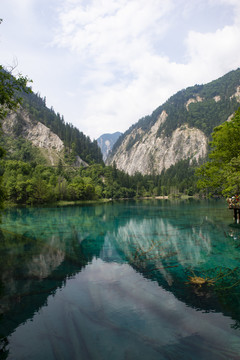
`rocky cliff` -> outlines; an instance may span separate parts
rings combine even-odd
[[[54,110],[53,107],[49,108],[46,104],[46,98],[33,92],[27,93],[23,92],[18,95],[22,98],[21,106],[15,114],[10,114],[4,127],[5,133],[5,140],[0,137],[0,146],[4,147],[4,141],[9,159],[11,155],[15,160],[19,157],[20,153],[25,153],[27,148],[31,154],[31,159],[26,156],[20,156],[20,160],[25,161],[44,162],[42,156],[43,154],[47,163],[53,165],[61,159],[66,165],[83,164],[82,160],[86,163],[93,162],[98,163],[102,163],[102,154],[96,140],[92,140],[71,123],[65,122],[64,117]],[[36,156],[32,156],[33,152]],[[34,148],[31,148],[31,143]],[[12,155],[9,151],[12,150]]]
[[[3,134],[11,138],[13,142],[20,138],[30,141],[33,147],[38,148],[42,156],[45,160],[47,164],[55,166],[57,165],[60,159],[64,164],[64,149],[65,147],[63,141],[52,131],[46,126],[42,123],[36,119],[31,119],[27,111],[21,108],[16,112],[12,112],[3,120],[2,126]],[[74,164],[76,166],[87,166],[87,163],[85,162],[77,155],[76,160]],[[11,149],[6,149],[7,151],[11,151]]]
[[[209,141],[214,127],[230,119],[232,115],[238,108],[240,104],[240,69],[227,74],[221,78],[205,85],[196,85],[181,91],[174,95],[164,104],[155,110],[151,115],[141,119],[121,136],[113,148],[112,153],[107,159],[107,163],[112,165],[114,161],[117,167],[131,175],[137,172],[144,174],[160,174],[164,169],[168,169],[171,165],[175,165],[179,160],[190,159],[190,162],[204,158],[207,154]]]
[[[156,122],[147,133],[140,129],[135,129],[129,134],[125,138],[110,161],[115,161],[118,168],[125,171],[132,176],[136,172],[140,172],[143,174],[161,173],[162,170],[168,168],[180,160],[189,158],[199,160],[200,157],[206,156],[208,140],[206,135],[200,130],[196,128],[190,128],[187,124],[180,127],[175,130],[170,137],[162,136],[158,137],[157,132],[160,125],[165,121],[167,121],[167,113],[163,111]],[[128,145],[132,140],[134,138],[140,138],[129,150]]]
[[[63,158],[63,153],[64,145],[62,140],[47,127],[43,124],[37,120],[33,121],[30,118],[28,113],[22,109],[20,109],[16,112],[12,112],[7,116],[3,122],[2,127],[3,133],[8,136],[12,137],[12,139],[18,138],[20,137],[27,140],[31,142],[33,146],[39,148],[43,156],[50,165],[57,165],[58,161]]]

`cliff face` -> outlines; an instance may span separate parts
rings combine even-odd
[[[107,160],[107,164],[111,164],[115,163],[118,168],[125,171],[131,175],[137,172],[144,174],[160,174],[162,170],[167,169],[181,160],[190,159],[190,163],[194,160],[199,160],[207,155],[209,139],[214,128],[224,122],[231,119],[233,113],[239,108],[240,102],[240,69],[237,69],[212,82],[205,85],[196,85],[180,91],[174,95],[165,103],[152,112],[152,114],[141,119],[124,133],[117,141],[113,148],[112,152]]]
[[[41,153],[46,160],[47,163],[51,165],[57,165],[59,159],[63,157],[63,153],[64,145],[62,140],[47,127],[39,121],[35,121],[31,120],[27,112],[21,109],[16,112],[18,113],[13,112],[8,115],[4,120],[2,125],[2,129],[4,134],[10,136],[14,139],[20,137],[30,141],[32,145],[40,149]]]
[[[28,112],[20,108],[17,112],[12,112],[3,120],[2,127],[3,133],[7,136],[11,137],[13,143],[18,137],[20,137],[31,142],[33,146],[39,149],[41,154],[45,160],[48,165],[56,166],[59,162],[60,158],[64,164],[64,149],[65,147],[63,141],[53,132],[46,126],[40,122],[36,120],[32,120],[29,115]],[[89,165],[84,161],[77,155],[75,161],[73,165],[78,167],[83,166],[85,167]]]
[[[20,160],[25,161],[32,161],[44,163],[43,156],[49,165],[56,165],[60,158],[64,164],[79,166],[79,163],[85,167],[86,162],[92,161],[96,163],[102,163],[102,154],[96,140],[93,141],[76,127],[69,123],[65,122],[64,118],[51,107],[51,109],[46,106],[46,98],[42,98],[40,95],[33,92],[28,93],[22,92],[20,96],[22,100],[21,105],[15,113],[10,113],[4,121],[4,127],[5,139],[0,138],[0,147],[6,145],[8,159],[16,159],[20,156]]]
[[[175,164],[180,160],[190,158],[191,160],[206,156],[208,140],[206,135],[200,130],[196,128],[191,128],[187,125],[183,125],[175,130],[169,138],[163,135],[157,137],[158,127],[166,121],[168,116],[166,111],[162,111],[156,123],[151,127],[150,131],[146,133],[140,128],[134,130],[126,136],[119,148],[111,159],[111,162],[115,161],[117,168],[125,171],[132,176],[135,172],[139,172],[143,174],[160,173],[164,169],[166,169]],[[129,150],[128,145],[132,140],[134,138],[139,138]]]
[[[56,150],[58,152],[62,151],[64,147],[62,140],[47,127],[39,121],[32,121],[29,116],[27,112],[23,111],[18,111],[18,113],[12,113],[4,120],[2,128],[4,133],[10,135],[16,135],[16,130],[18,127],[18,135],[23,137],[32,142],[33,145],[37,147]]]

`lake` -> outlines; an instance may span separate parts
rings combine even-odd
[[[198,201],[141,200],[90,204],[77,206],[4,209],[0,229],[0,359],[69,360],[126,360],[172,360],[221,360],[240,359],[240,226],[233,223],[233,215],[224,201]],[[205,281],[200,285],[195,284],[196,279]]]

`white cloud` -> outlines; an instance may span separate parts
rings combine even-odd
[[[196,6],[190,1],[182,2],[180,7],[172,0],[167,1],[153,0],[146,1],[140,0],[111,0],[105,1],[94,0],[84,3],[70,0],[65,2],[64,11],[59,11],[60,27],[55,38],[55,44],[60,47],[69,49],[78,58],[79,64],[83,65],[83,73],[79,86],[84,88],[86,92],[81,92],[83,106],[81,114],[84,120],[81,125],[84,131],[99,136],[103,131],[124,131],[141,117],[150,113],[176,91],[184,87],[209,81],[238,66],[240,62],[237,55],[240,47],[239,30],[238,25],[227,26],[209,33],[196,32],[193,25],[185,35],[185,39],[180,39],[185,50],[185,63],[178,63],[169,59],[162,46],[168,39],[168,31],[175,29],[176,13],[181,9],[185,21],[190,21],[191,15],[196,10],[202,11],[208,6],[216,6],[215,0],[201,2]],[[238,4],[232,0],[232,5]],[[223,5],[227,2],[222,0]]]
[[[129,60],[142,54],[143,51],[150,51],[155,38],[160,37],[167,27],[168,23],[165,17],[171,8],[171,0],[163,1],[149,0],[148,2],[141,0],[137,0],[128,1],[124,0],[114,1],[115,0],[103,1],[96,0],[91,2],[87,7],[80,5],[73,7],[64,7],[64,11],[60,13],[61,28],[58,35],[55,40],[58,45],[69,48],[74,51],[76,51],[81,58],[92,57],[92,61],[98,64],[114,62],[118,64],[125,63]]]
[[[203,34],[191,31],[187,39],[187,45],[189,60],[189,65],[192,69],[196,69],[203,78],[205,72],[205,77],[209,79],[209,77],[213,79],[217,76],[232,69],[235,69],[240,66],[240,28],[236,25],[231,26],[227,26],[220,30],[220,29],[213,33],[209,33]]]
[[[1,26],[1,61],[6,63],[7,59],[17,57],[20,70],[34,79],[34,90],[47,97],[48,104],[64,115],[65,119],[87,134],[96,137],[105,132],[124,131],[141,117],[150,113],[177,91],[185,87],[210,81],[240,66],[240,45],[239,0],[206,0],[193,2],[188,0],[95,0],[23,0],[1,0],[4,22]]]
[[[160,69],[162,68],[162,77],[165,78],[165,69],[168,62],[167,58],[156,54],[159,43],[168,29],[169,23],[168,17],[173,7],[172,1],[161,1],[151,0],[147,2],[142,0],[134,1],[113,1],[93,1],[86,7],[68,2],[60,16],[61,28],[55,40],[58,46],[69,48],[78,58],[80,64],[84,64],[84,76],[79,84],[89,88],[86,95],[82,94],[85,99],[84,104],[83,115],[91,134],[95,129],[96,136],[101,134],[104,122],[108,124],[109,132],[118,129],[122,131],[126,130],[129,125],[129,121],[135,122],[142,116],[153,110],[153,104],[157,106],[161,100],[161,89],[156,89],[156,80]],[[89,61],[86,68],[85,61]]]

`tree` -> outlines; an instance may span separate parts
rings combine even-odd
[[[63,171],[63,164],[61,158],[60,158],[58,162],[57,169],[57,173],[58,175],[62,175]]]
[[[9,111],[15,110],[22,101],[21,94],[22,91],[28,92],[32,91],[27,86],[28,81],[31,81],[26,77],[24,77],[20,74],[18,78],[14,77],[11,73],[5,70],[1,64],[0,67],[0,121],[4,119]],[[2,206],[4,197],[4,193],[2,185],[2,178],[0,178],[0,206]],[[0,147],[0,158],[4,157],[4,150]],[[1,18],[0,21],[1,24]]]
[[[32,90],[26,85],[30,80],[26,77],[25,77],[20,74],[16,77],[12,76],[11,72],[6,71],[2,65],[0,65],[0,120],[3,120],[6,116],[9,110],[16,110],[19,105],[22,101],[21,93],[24,91],[28,93]]]
[[[198,187],[207,190],[209,195],[215,194],[219,194],[228,196],[240,191],[240,107],[235,113],[235,114],[231,121],[228,121],[221,125],[215,128],[212,134],[212,141],[210,144],[212,149],[209,155],[210,160],[199,168],[196,173],[199,178],[198,183]]]

